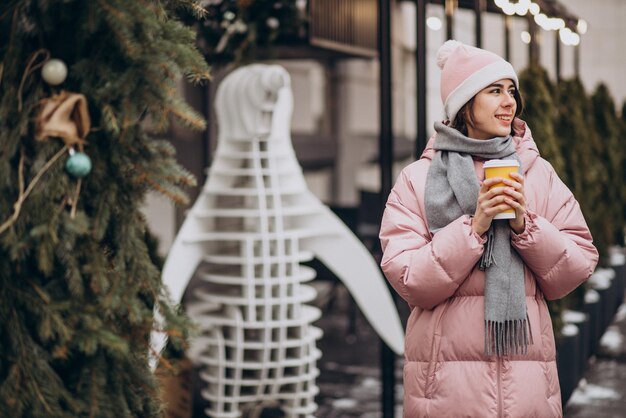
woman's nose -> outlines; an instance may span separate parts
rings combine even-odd
[[[514,93],[506,93],[503,105],[507,107],[508,107],[512,106],[516,104],[515,97]]]

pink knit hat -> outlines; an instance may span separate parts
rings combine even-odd
[[[454,40],[447,40],[439,49],[436,56],[438,66],[442,69],[441,78],[441,96],[447,117],[451,121],[453,121],[461,107],[480,91],[492,83],[501,79],[511,79],[517,88],[519,88],[518,78],[511,64],[496,54],[488,51],[464,44]]]

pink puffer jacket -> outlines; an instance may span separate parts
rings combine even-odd
[[[525,262],[526,300],[533,342],[526,355],[512,355],[501,358],[484,356],[484,273],[476,267],[483,250],[484,239],[472,232],[469,216],[463,216],[433,235],[428,231],[424,203],[424,193],[427,172],[433,155],[432,138],[421,159],[406,167],[400,175],[388,199],[382,222],[380,236],[384,253],[381,265],[386,276],[399,295],[409,303],[411,311],[406,330],[404,377],[404,418],[474,417],[549,418],[562,416],[560,389],[557,374],[554,335],[545,299],[558,299],[572,291],[590,276],[598,262],[598,254],[578,203],[547,162],[541,157],[524,121],[516,120],[514,142],[523,167],[527,205],[526,230],[520,235],[512,234],[511,243]],[[482,180],[482,161],[475,160],[477,176]]]

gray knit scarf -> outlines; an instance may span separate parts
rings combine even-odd
[[[472,156],[487,159],[515,159],[519,161],[511,136],[482,140],[471,139],[458,131],[437,121],[434,128],[437,133],[434,144],[435,153],[426,178],[425,201],[426,215],[430,231],[434,233],[463,215],[471,215],[475,213],[479,188]],[[494,220],[488,232],[484,252],[479,262],[479,268],[485,271],[485,355],[525,354],[532,339],[529,328],[525,298],[524,269],[523,263],[516,251],[511,248],[509,223],[504,220]]]

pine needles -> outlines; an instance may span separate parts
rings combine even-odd
[[[179,97],[177,82],[183,77],[198,83],[209,78],[209,68],[195,47],[195,33],[172,18],[174,12],[182,8],[200,16],[204,11],[195,1],[59,0],[11,0],[0,5],[0,158],[0,223],[11,220],[0,232],[0,416],[43,418],[95,417],[100,418],[161,417],[157,383],[148,366],[149,340],[155,305],[164,313],[163,331],[172,336],[174,345],[183,346],[186,320],[170,307],[160,280],[160,263],[140,209],[147,190],[157,190],[180,204],[187,202],[184,187],[196,183],[192,176],[176,163],[172,146],[155,136],[166,131],[173,118],[190,127],[204,129],[204,120]],[[60,140],[34,141],[34,121],[41,99],[57,94],[61,89],[86,95],[92,124],[85,149],[92,161],[92,170],[80,183],[63,169],[67,151]],[[28,62],[40,50],[65,62],[70,72],[61,86],[48,86]]]

